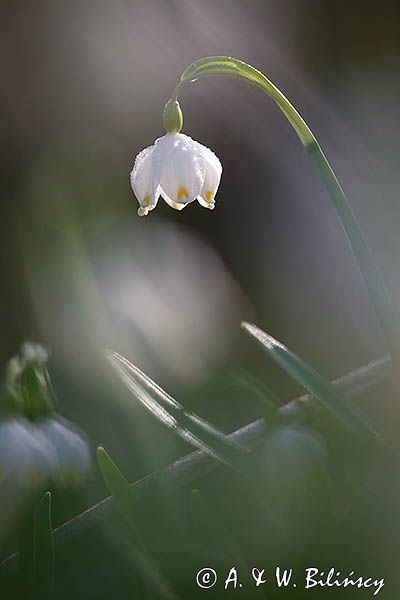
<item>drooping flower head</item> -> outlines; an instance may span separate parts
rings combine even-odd
[[[55,418],[47,418],[38,423],[38,429],[41,433],[52,445],[54,449],[56,460],[54,468],[50,474],[56,482],[69,483],[77,482],[87,475],[90,469],[91,459],[89,447],[84,433],[71,423],[59,416],[55,416]]]
[[[24,343],[21,352],[10,360],[6,368],[3,385],[0,389],[0,497],[7,490],[21,489],[29,492],[49,481],[58,482],[70,482],[80,480],[89,471],[90,461],[90,450],[84,433],[55,413],[54,394],[49,373],[46,364],[49,358],[49,352],[40,344]]]
[[[19,488],[24,489],[34,486],[48,478],[56,465],[56,457],[51,443],[35,425],[21,415],[0,421],[0,491],[4,494],[4,487],[12,482]]]
[[[146,216],[150,210],[155,208],[160,195],[172,207],[181,211],[186,205],[197,199],[202,206],[213,210],[215,203],[215,198],[222,172],[222,166],[216,155],[208,148],[193,140],[189,136],[175,132],[169,132],[137,155],[131,174],[131,184],[140,206],[137,213],[141,216]]]

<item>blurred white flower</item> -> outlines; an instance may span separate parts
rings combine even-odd
[[[38,428],[44,437],[52,444],[54,454],[56,458],[51,475],[54,480],[66,483],[73,483],[83,478],[88,472],[90,468],[91,459],[88,445],[84,436],[75,426],[63,419],[59,418],[48,418],[38,423]]]
[[[23,490],[34,489],[50,480],[58,482],[72,482],[81,479],[88,471],[90,467],[90,451],[84,435],[73,425],[63,419],[50,417],[38,422],[32,422],[22,416],[0,421],[0,491],[6,486]]]
[[[0,489],[11,483],[19,488],[29,489],[43,482],[49,477],[55,466],[56,459],[52,444],[34,424],[22,417],[17,417],[0,422]]]
[[[51,481],[69,483],[75,482],[88,472],[90,464],[90,453],[84,437],[76,431],[74,427],[64,421],[49,418],[41,422],[32,422],[21,416],[0,420],[0,513],[2,517],[0,521],[0,541],[21,513],[21,509],[30,502],[41,489]]]
[[[213,210],[215,203],[215,197],[221,177],[222,167],[218,158],[211,150],[181,133],[168,133],[156,141],[153,145],[140,152],[136,158],[131,175],[131,185],[140,205],[137,213],[141,216],[146,216],[150,210],[155,208],[160,194],[171,207],[181,211],[186,205],[197,199],[202,206]]]

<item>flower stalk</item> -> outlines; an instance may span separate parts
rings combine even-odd
[[[201,59],[188,66],[181,76],[180,80],[172,95],[173,100],[177,102],[180,91],[186,83],[191,83],[205,76],[220,76],[237,78],[245,81],[259,88],[270,96],[285,116],[295,131],[302,144],[315,162],[341,222],[356,259],[363,280],[393,358],[400,358],[400,317],[391,299],[363,235],[342,188],[330,164],[312,131],[297,110],[277,87],[262,73],[250,65],[240,60],[224,56],[213,56]]]

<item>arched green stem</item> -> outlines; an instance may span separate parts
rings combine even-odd
[[[371,301],[374,307],[383,332],[386,337],[393,357],[400,357],[400,318],[393,304],[363,235],[340,184],[332,168],[313,133],[299,113],[279,89],[262,73],[253,67],[240,60],[224,56],[214,56],[201,59],[189,65],[183,73],[179,82],[172,95],[172,99],[176,101],[184,84],[192,82],[204,76],[221,76],[238,78],[258,87],[269,95],[289,121],[304,147],[314,160],[331,198],[352,248]]]

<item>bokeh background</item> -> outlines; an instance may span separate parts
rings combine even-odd
[[[138,219],[128,177],[136,154],[163,134],[161,112],[182,71],[190,62],[206,55],[221,54],[236,56],[263,70],[285,93],[309,123],[336,170],[395,301],[400,304],[399,255],[399,110],[400,8],[398,2],[303,0],[85,0],[78,2],[1,2],[0,55],[2,89],[0,104],[1,233],[0,238],[0,358],[3,365],[25,339],[41,341],[53,349],[51,368],[61,413],[85,429],[93,449],[100,443],[108,448],[131,481],[168,462],[185,450],[126,394],[104,360],[104,348],[112,348],[127,356],[190,407],[192,393],[213,375],[243,368],[258,374],[274,388],[288,398],[298,392],[239,331],[241,319],[253,320],[293,349],[331,379],[385,353],[385,346],[350,250],[318,174],[285,119],[264,94],[240,81],[209,78],[186,87],[181,96],[185,133],[216,151],[224,167],[216,208],[212,213],[193,203],[180,214],[161,202],[147,219]],[[205,398],[195,409],[228,432],[260,415],[260,405],[235,391]],[[63,492],[54,503],[56,525],[107,494],[94,468],[93,478],[78,492]],[[399,410],[384,402],[374,409],[389,429]]]

